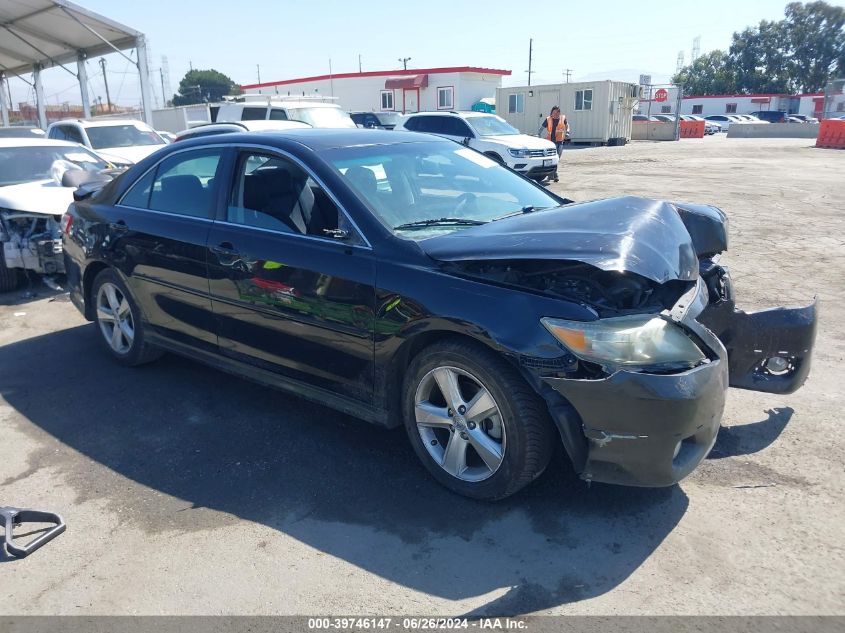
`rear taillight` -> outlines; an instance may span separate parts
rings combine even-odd
[[[66,235],[69,234],[73,221],[73,216],[68,213],[63,213],[61,220],[61,225],[62,233]]]

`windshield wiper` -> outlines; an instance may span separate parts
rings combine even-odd
[[[452,225],[473,226],[486,224],[486,221],[461,218],[445,218],[422,220],[406,223],[393,227],[394,230],[401,230],[440,225]]]
[[[511,217],[525,214],[530,213],[536,211],[541,211],[549,209],[554,207],[537,207],[532,205],[528,205],[521,208],[520,210],[513,212],[494,218],[493,221],[505,219]]]

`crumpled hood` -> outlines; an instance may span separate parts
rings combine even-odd
[[[675,206],[667,202],[629,196],[568,205],[563,207],[525,214],[423,240],[417,243],[430,257],[442,261],[519,260],[565,260],[583,262],[607,271],[632,272],[658,283],[674,280],[695,281],[698,276],[698,261],[691,237]]]
[[[73,194],[74,188],[61,186],[52,179],[0,187],[0,208],[18,211],[41,213],[49,215],[61,215],[65,213],[68,207],[73,201]]]

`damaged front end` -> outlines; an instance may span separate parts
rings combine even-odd
[[[0,244],[7,269],[22,269],[41,274],[51,274],[64,273],[64,262],[62,251],[60,217],[47,214],[0,209]]]
[[[557,352],[544,348],[545,357],[522,357],[519,365],[547,402],[577,471],[587,480],[642,486],[670,486],[691,472],[713,447],[719,428],[728,386],[777,393],[792,393],[807,379],[816,331],[817,303],[798,309],[779,308],[749,313],[736,309],[728,271],[717,263],[719,254],[727,249],[727,223],[723,213],[712,207],[623,198],[569,206],[560,216],[539,212],[530,221],[492,228],[480,227],[452,240],[444,239],[426,249],[455,274],[582,305],[595,313],[595,322],[566,321],[550,314],[541,321],[557,344]],[[490,239],[475,246],[472,236],[487,232]]]

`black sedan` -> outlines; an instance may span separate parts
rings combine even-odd
[[[164,351],[175,352],[338,409],[384,427],[403,425],[422,463],[442,484],[466,496],[494,499],[512,494],[543,473],[556,443],[561,441],[577,472],[586,480],[645,486],[670,486],[692,471],[714,445],[728,386],[780,393],[795,391],[807,378],[816,325],[816,306],[747,313],[735,309],[728,272],[715,261],[727,245],[725,215],[713,207],[628,197],[574,204],[464,146],[428,135],[359,129],[230,134],[181,142],[158,151],[110,183],[80,187],[63,223],[66,266],[72,301],[95,326],[104,349],[119,362],[132,366],[153,360]]]

